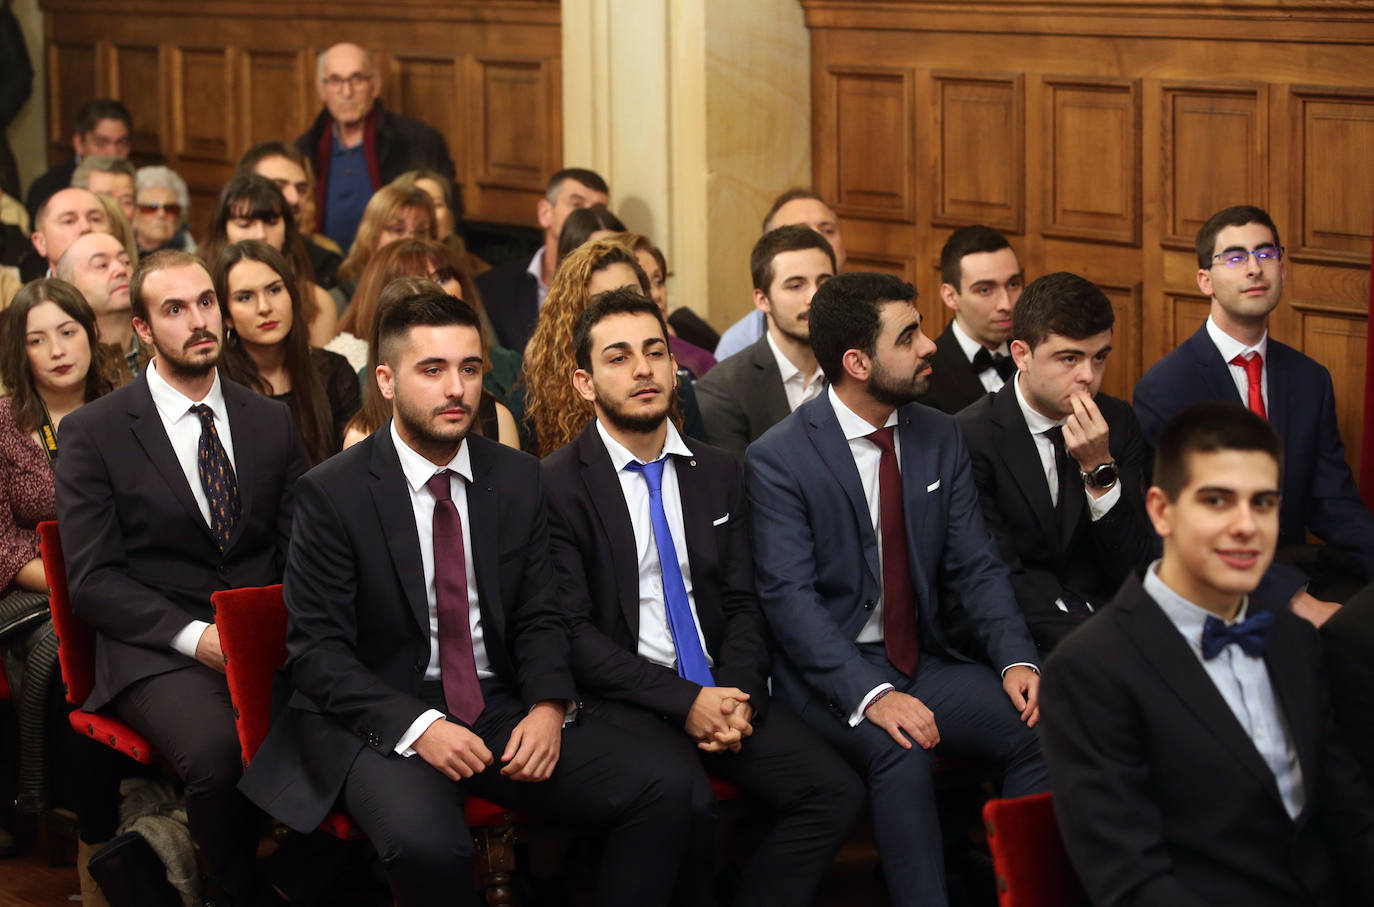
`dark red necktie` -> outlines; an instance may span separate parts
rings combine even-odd
[[[1247,403],[1249,409],[1262,418],[1267,419],[1267,415],[1262,392],[1262,381],[1263,361],[1261,355],[1256,353],[1247,358],[1243,354],[1235,356],[1229,364],[1241,367],[1245,370],[1248,384]]]
[[[914,675],[919,655],[916,615],[916,600],[908,558],[908,541],[904,517],[902,481],[894,446],[894,427],[887,426],[872,433],[866,437],[881,449],[879,486],[883,595],[883,629],[886,651],[890,662],[907,676]]]
[[[468,579],[466,572],[464,539],[460,516],[451,498],[450,470],[440,470],[425,484],[435,498],[433,522],[433,545],[441,677],[446,704],[451,715],[470,726],[482,712],[484,703],[477,675],[469,619]]]

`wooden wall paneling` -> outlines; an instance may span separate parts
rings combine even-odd
[[[1362,431],[1367,321],[1363,315],[1352,317],[1298,304],[1297,309],[1302,322],[1301,341],[1303,350],[1310,356],[1327,365],[1332,377],[1339,429],[1347,450],[1347,460],[1358,464],[1362,448]]]
[[[161,159],[164,121],[161,100],[163,96],[164,74],[160,47],[154,43],[121,43],[117,41],[111,44],[107,58],[109,65],[107,81],[109,96],[119,98],[130,111],[134,126],[131,138],[132,156],[141,159]]]
[[[229,48],[175,47],[172,52],[172,102],[174,133],[171,151],[178,158],[221,164],[230,164],[237,157],[236,108],[234,93],[231,89],[237,53]]]
[[[868,271],[892,274],[910,283],[916,283],[916,260],[908,256],[878,252],[862,251],[848,251],[846,271]]]
[[[98,83],[97,49],[95,43],[51,41],[47,48],[48,102],[49,107],[48,132],[51,160],[63,160],[72,153],[71,140],[73,122],[78,108],[88,100],[97,96]]]
[[[543,191],[542,183],[551,171],[552,150],[549,146],[549,119],[554,103],[548,71],[542,60],[533,59],[478,57],[479,78],[476,96],[481,111],[476,125],[479,132],[479,181],[484,185]]]
[[[874,67],[829,67],[826,74],[834,82],[835,170],[832,179],[836,188],[829,198],[839,215],[911,222],[914,217],[913,185],[916,171],[914,156],[915,127],[914,122],[913,75],[910,69]]]
[[[1163,301],[1163,316],[1168,325],[1168,335],[1171,341],[1170,349],[1176,347],[1198,330],[1207,320],[1210,309],[1210,301],[1199,293],[1175,292],[1168,293]]]
[[[1104,79],[1054,76],[1043,79],[1044,128],[1047,145],[1044,235],[1132,245],[1140,243],[1141,215],[1140,80]]]
[[[1295,166],[1290,172],[1292,215],[1286,238],[1291,257],[1338,264],[1368,264],[1370,252],[1372,222],[1370,205],[1374,195],[1374,173],[1369,164],[1369,154],[1374,145],[1374,88],[1346,89],[1298,86],[1291,89],[1291,147]]]
[[[933,71],[936,129],[931,141],[937,145],[937,162],[933,172],[933,224],[951,226],[982,223],[1015,233],[1024,233],[1025,112],[1024,78],[1021,74]]]
[[[1099,281],[1098,286],[1111,302],[1116,317],[1113,328],[1112,349],[1105,372],[1102,391],[1130,402],[1135,382],[1141,373],[1142,345],[1141,339],[1143,315],[1141,284],[1117,285]]]
[[[313,87],[314,57],[307,49],[294,50],[243,49],[237,55],[237,98],[240,111],[228,158],[234,163],[248,147],[269,140],[294,141],[304,130],[316,113]]]

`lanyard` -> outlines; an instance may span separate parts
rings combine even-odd
[[[46,405],[42,404],[44,420],[39,429],[40,439],[50,465],[55,467],[58,454],[57,434]]]

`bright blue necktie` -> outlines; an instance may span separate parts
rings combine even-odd
[[[626,468],[643,474],[649,488],[653,534],[660,561],[664,597],[670,632],[676,649],[679,675],[703,686],[715,686],[714,680],[701,645],[662,500],[662,477],[666,456],[649,464],[629,463]]]

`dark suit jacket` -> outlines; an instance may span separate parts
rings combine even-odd
[[[1094,904],[1152,907],[1374,904],[1374,809],[1367,784],[1334,729],[1316,629],[1280,608],[1264,659],[1299,760],[1307,803],[1295,822],[1286,812],[1274,777],[1189,646],[1134,575],[1108,607],[1062,643],[1046,664],[1041,692],[1041,740],[1050,773],[1059,827],[1073,862]],[[1350,891],[1341,895],[1341,875]]]
[[[932,373],[929,388],[919,402],[950,414],[954,414],[987,395],[987,391],[958,342],[951,322],[935,341],[936,352],[932,360]]]
[[[1330,375],[1322,365],[1271,337],[1268,341],[1268,418],[1283,442],[1284,455],[1279,547],[1304,544],[1308,529],[1329,544],[1356,556],[1369,580],[1374,580],[1374,517],[1362,502],[1350,470],[1336,420],[1334,393]],[[1204,325],[1180,346],[1153,366],[1135,385],[1133,404],[1147,442],[1153,450],[1167,421],[1179,411],[1206,399],[1243,402],[1228,369]],[[1290,595],[1302,579],[1287,584]]]
[[[709,442],[728,451],[742,460],[749,444],[791,413],[777,362],[765,334],[751,346],[720,362],[694,384]]]
[[[270,814],[303,833],[315,828],[338,797],[353,761],[364,745],[389,755],[405,731],[428,708],[419,696],[430,656],[429,616],[421,555],[409,493],[388,425],[310,471],[298,483],[296,522],[283,585],[288,614],[287,671],[294,691],[241,782],[241,790]],[[484,438],[468,435],[474,482],[468,487],[466,541],[472,548],[485,645],[494,672],[530,706],[544,699],[574,700],[565,622],[555,604],[547,544],[547,521],[537,460]]]
[[[1330,619],[1322,626],[1320,633],[1324,645],[1331,683],[1331,695],[1338,723],[1350,747],[1363,767],[1367,779],[1374,786],[1374,696],[1370,692],[1374,687],[1374,586],[1370,586],[1352,598]]]
[[[1121,497],[1102,519],[1093,522],[1076,464],[1071,463],[1070,486],[1062,497],[1065,512],[1062,520],[1054,508],[1036,447],[1016,398],[1014,384],[1010,381],[997,394],[986,394],[957,416],[967,444],[985,518],[1010,569],[1017,600],[1041,651],[1048,651],[1081,622],[1082,609],[1073,604],[1083,599],[1097,609],[1109,602],[1131,571],[1144,565],[1152,549],[1153,535],[1144,507],[1146,449],[1130,405],[1100,392],[1094,399],[1109,427],[1110,451],[1118,466]],[[1062,598],[1074,613],[1066,613],[1055,604]]]
[[[828,397],[826,393],[802,406],[750,446],[746,461],[759,599],[781,652],[774,673],[774,694],[799,711],[810,697],[819,696],[836,713],[847,716],[870,690],[888,681],[886,675],[863,658],[855,642],[879,595],[882,576],[879,549],[859,474]],[[916,599],[920,648],[960,662],[969,660],[950,647],[935,613],[943,588],[959,594],[974,631],[997,669],[1016,663],[1038,664],[1036,649],[1014,597],[1007,570],[983,521],[967,452],[954,418],[917,403],[898,408],[898,432],[911,572]]]
[[[281,578],[291,527],[293,483],[307,467],[302,445],[287,407],[226,380],[221,382],[229,419],[242,512],[222,553],[198,508],[151,397],[145,371],[130,384],[76,410],[62,421],[56,479],[56,503],[73,608],[97,633],[95,685],[84,707],[97,710],[134,681],[197,663],[170,648],[173,639],[193,618],[213,623],[209,594],[221,589],[272,584]]]
[[[500,345],[516,351],[523,351],[534,331],[539,315],[537,281],[528,271],[530,256],[522,256],[495,266],[474,279]]]
[[[583,690],[608,698],[628,702],[683,723],[701,686],[637,654],[640,600],[637,546],[619,478],[593,421],[572,442],[542,461],[550,509],[550,543],[559,583],[558,599],[571,611],[570,626],[574,671]],[[743,480],[739,464],[722,451],[686,438],[692,457],[673,457],[681,499],[694,602],[717,684],[743,689],[760,718],[767,707],[769,663],[767,630],[755,596]]]

